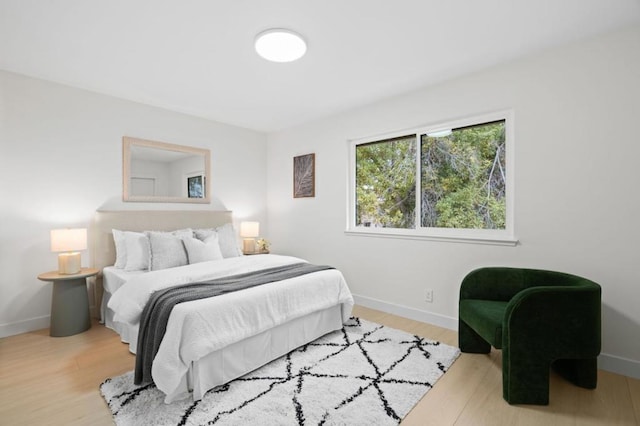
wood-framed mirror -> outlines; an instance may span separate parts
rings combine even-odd
[[[123,141],[123,202],[165,202],[188,203],[210,203],[210,151],[206,149],[179,145],[124,136]]]

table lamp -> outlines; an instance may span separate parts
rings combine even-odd
[[[75,229],[59,229],[51,230],[51,252],[59,252],[58,259],[58,273],[67,275],[79,273],[81,269],[81,255],[78,251],[87,249],[87,230],[83,228],[77,228]]]
[[[243,239],[243,253],[255,253],[255,238],[259,236],[259,222],[241,222],[240,229],[240,235]]]

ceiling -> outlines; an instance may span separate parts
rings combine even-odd
[[[470,73],[547,48],[571,42],[640,22],[640,0],[299,0],[0,0],[0,69],[18,73],[260,131],[276,131]],[[273,27],[287,28],[303,34],[308,44],[308,54],[295,63],[269,63],[256,55],[252,44],[257,33]]]

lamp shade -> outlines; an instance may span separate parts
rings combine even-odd
[[[259,236],[259,222],[241,222],[240,229],[240,236],[243,238],[255,238]]]
[[[84,228],[78,228],[74,229],[59,229],[51,230],[51,252],[70,252],[84,250],[87,248],[87,230]]]

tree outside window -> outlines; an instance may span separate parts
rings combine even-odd
[[[415,228],[416,181],[415,164],[416,151],[415,146],[415,135],[411,135],[392,139],[359,145],[356,149],[356,226],[374,227]]]
[[[393,138],[355,144],[355,188],[354,223],[357,228],[386,228],[411,230],[430,229],[505,230],[507,226],[507,156],[506,119],[502,119],[432,132],[420,131]]]
[[[442,136],[421,135],[421,226],[442,228],[491,229],[505,229],[506,205],[505,122],[501,120],[452,130],[450,134]]]

